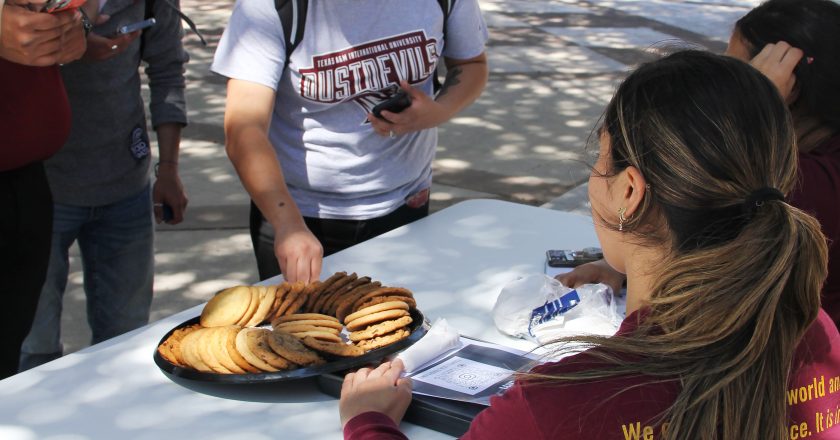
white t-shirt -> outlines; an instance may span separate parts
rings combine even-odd
[[[279,18],[273,0],[238,0],[218,47],[211,70],[224,76],[265,85],[277,91],[269,136],[282,167],[288,187],[303,215],[309,217],[348,219],[367,219],[385,215],[401,206],[406,198],[431,185],[431,167],[437,140],[437,129],[430,129],[390,138],[377,135],[365,118],[374,105],[391,95],[402,77],[431,96],[432,79],[440,54],[453,59],[469,59],[483,53],[488,34],[476,0],[457,0],[448,20],[446,42],[442,42],[443,14],[436,0],[310,0],[304,36],[285,69],[285,42]]]

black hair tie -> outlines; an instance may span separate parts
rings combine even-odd
[[[751,215],[767,201],[774,200],[784,201],[785,198],[783,193],[778,189],[770,187],[764,187],[754,191],[748,195],[743,205],[744,214]]]

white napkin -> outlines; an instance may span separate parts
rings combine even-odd
[[[457,330],[448,325],[447,321],[442,318],[438,318],[433,324],[427,333],[421,339],[399,354],[396,358],[401,359],[405,367],[405,373],[409,374],[438,357],[450,351],[461,347],[460,335]]]

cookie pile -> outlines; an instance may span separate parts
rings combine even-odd
[[[364,350],[370,350],[385,346],[408,337],[410,333],[408,326],[412,321],[409,311],[409,304],[402,300],[378,302],[365,307],[345,317],[345,325],[349,333],[348,337],[355,345]]]
[[[384,286],[368,277],[359,277],[354,273],[338,272],[323,282],[303,283],[284,283],[274,286],[236,286],[221,291],[204,306],[198,324],[177,329],[157,348],[160,355],[173,364],[209,373],[242,374],[280,371],[325,363],[325,358],[358,356],[370,351],[409,337],[412,319],[408,310],[417,307],[413,295],[408,289]],[[272,328],[258,327],[269,322]]]

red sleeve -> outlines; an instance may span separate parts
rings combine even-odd
[[[389,417],[382,413],[376,412],[367,412],[358,415],[349,420],[344,427],[343,432],[345,440],[380,440],[394,439],[407,440],[406,436],[402,434],[398,427]]]
[[[472,422],[468,431],[460,440],[483,440],[536,439],[544,438],[538,427],[530,409],[530,404],[525,398],[522,385],[518,382],[501,396],[492,398],[490,407],[480,412]]]
[[[837,198],[840,191],[840,149],[836,147],[824,154],[799,153],[799,182],[790,195],[790,200],[793,205],[815,216],[819,221],[826,236],[830,239],[837,239],[840,234],[840,212],[837,208]]]

